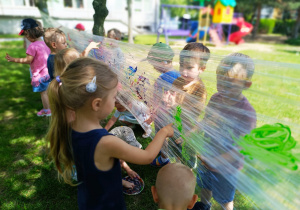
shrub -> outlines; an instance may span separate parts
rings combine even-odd
[[[285,41],[287,44],[300,46],[300,38],[296,38],[298,39],[290,39]]]
[[[274,33],[278,33],[290,36],[292,32],[294,25],[295,27],[296,20],[292,20],[288,19],[290,20],[277,20],[275,25],[274,32]]]
[[[276,20],[274,19],[261,19],[260,22],[259,29],[259,33],[265,33],[269,34],[273,33],[274,28],[275,26]]]

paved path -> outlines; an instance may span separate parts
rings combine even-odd
[[[24,39],[22,38],[0,38],[0,42],[13,41],[21,41]]]

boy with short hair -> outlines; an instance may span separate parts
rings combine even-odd
[[[178,163],[172,163],[174,164],[169,164],[161,168],[158,173],[155,185],[151,187],[154,202],[158,204],[158,209],[173,210],[184,210],[193,208],[194,205],[197,200],[198,196],[193,192],[195,192],[196,180],[194,175],[190,168],[182,164]]]
[[[206,89],[204,84],[199,75],[205,70],[207,62],[210,56],[210,51],[207,47],[200,43],[188,43],[183,49],[180,53],[180,76],[173,83],[173,87],[182,92],[176,92],[176,103],[182,107],[185,110],[192,112],[193,116],[199,117],[204,106],[206,101],[207,95]],[[163,166],[169,163],[169,159],[166,154],[167,153],[162,152],[151,164],[152,166],[159,167]],[[187,119],[184,126],[187,127],[191,127],[191,126]]]
[[[160,42],[153,45],[150,50],[147,57],[147,61],[152,65],[154,69],[161,73],[154,85],[154,91],[151,103],[153,104],[154,110],[154,116],[150,117],[148,121],[146,121],[150,124],[152,122],[158,107],[159,107],[160,103],[161,103],[160,98],[162,96],[164,87],[167,86],[172,86],[173,83],[175,79],[176,79],[180,76],[179,72],[173,69],[173,63],[172,63],[174,55],[174,52],[170,46],[164,43]]]
[[[107,33],[107,37],[111,39],[114,39],[120,41],[122,37],[122,36],[121,32],[117,29],[113,28],[114,29],[110,29]]]
[[[210,51],[207,47],[200,43],[188,43],[183,49],[180,53],[180,71],[181,77],[174,81],[173,86],[180,90],[186,92],[186,94],[178,94],[176,99],[177,103],[185,105],[187,107],[192,107],[197,110],[196,116],[197,115],[199,116],[206,102],[207,94],[205,86],[203,82],[199,76],[203,73],[206,68],[206,64],[210,56]],[[185,99],[186,95],[191,95],[197,98],[197,102],[190,104],[186,104]]]
[[[160,42],[153,45],[150,50],[147,57],[147,61],[159,72],[162,73],[159,77],[164,77],[167,82],[167,80],[171,80],[173,81],[168,81],[169,83],[173,83],[174,78],[177,79],[180,75],[178,71],[173,70],[173,66],[172,61],[174,56],[174,52],[170,46],[164,43]]]
[[[201,154],[200,159],[203,164],[199,164],[198,185],[203,188],[201,191],[201,202],[197,202],[194,208],[209,209],[211,205],[209,202],[212,196],[225,209],[233,210],[233,202],[238,171],[243,167],[243,158],[235,144],[235,140],[249,132],[256,127],[256,112],[242,92],[247,89],[252,85],[251,78],[254,72],[254,62],[249,56],[239,53],[233,53],[222,60],[217,69],[217,90],[219,91],[212,96],[206,108],[205,116],[202,122],[205,136],[210,141],[205,141],[204,148],[205,152]]]

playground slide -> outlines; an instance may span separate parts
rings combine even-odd
[[[196,42],[197,33],[197,29],[195,30],[194,30],[192,34],[188,35],[190,36],[186,38],[186,42],[188,43],[192,42]],[[199,38],[200,39],[202,39],[204,37],[205,33],[204,31],[200,31]]]
[[[247,22],[245,22],[243,18],[239,18],[237,21],[236,25],[239,27],[239,31],[235,32],[230,34],[229,39],[230,42],[233,42],[238,45],[239,44],[243,43],[245,41],[241,38],[247,35],[252,31],[253,27],[253,25]]]

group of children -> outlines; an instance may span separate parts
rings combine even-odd
[[[31,81],[33,92],[40,92],[43,108],[37,114],[37,116],[51,116],[51,111],[48,98],[47,91],[48,86],[55,76],[60,75],[64,69],[69,63],[77,58],[88,55],[89,51],[94,48],[98,48],[99,43],[91,42],[85,50],[80,55],[74,48],[67,48],[66,36],[64,32],[57,28],[50,28],[44,29],[39,22],[30,18],[22,20],[20,35],[24,35],[24,43],[26,43],[26,58],[14,58],[7,54],[5,58],[10,62],[12,62],[30,65]]]
[[[188,113],[197,119],[205,108],[205,112],[204,117],[199,124],[195,125],[188,119],[183,119],[183,126],[187,132],[186,137],[194,130],[202,129],[204,133],[205,139],[200,136],[198,141],[203,141],[203,148],[197,153],[201,153],[193,162],[188,164],[190,167],[195,169],[197,173],[197,183],[202,189],[200,194],[201,202],[196,203],[194,209],[211,209],[210,200],[212,196],[224,209],[233,209],[233,202],[239,170],[243,168],[243,159],[235,142],[241,136],[243,136],[256,127],[256,112],[242,92],[247,89],[252,85],[251,79],[254,72],[254,62],[249,56],[239,53],[233,53],[223,59],[218,66],[216,71],[217,83],[217,91],[210,99],[207,106],[205,107],[207,95],[205,86],[199,76],[205,70],[210,52],[208,48],[199,43],[188,43],[180,53],[179,57],[180,65],[180,76],[174,80],[161,82],[163,87],[161,96],[160,94],[161,103],[156,109],[154,120],[156,131],[168,123],[169,116],[164,120],[161,119],[170,113],[174,113],[174,107],[180,105],[183,111]],[[160,155],[150,164],[154,166],[163,166],[169,164],[168,153],[171,151],[162,150]],[[174,132],[175,142],[178,144],[182,143],[179,133]],[[172,60],[167,63],[171,64]],[[170,88],[169,83],[173,86]]]
[[[123,105],[134,111],[134,104],[118,94],[118,76],[106,64],[95,59],[86,57],[91,49],[98,47],[98,43],[92,42],[81,54],[72,48],[67,48],[66,36],[60,29],[54,28],[42,29],[33,19],[24,19],[20,34],[24,34],[31,43],[26,52],[26,58],[16,58],[6,55],[6,59],[11,62],[26,63],[31,65],[33,92],[40,92],[44,108],[39,112],[37,116],[48,116],[52,115],[47,138],[50,143],[50,154],[59,173],[67,184],[75,185],[72,179],[73,166],[76,166],[78,182],[78,204],[80,209],[126,209],[122,191],[122,184],[126,187],[133,187],[130,183],[122,183],[121,170],[122,165],[131,177],[138,175],[127,166],[126,162],[143,165],[148,164],[162,168],[158,173],[155,185],[151,189],[154,199],[160,209],[210,209],[210,202],[211,196],[226,209],[233,209],[233,202],[238,171],[242,168],[243,164],[242,158],[236,158],[239,149],[234,146],[233,136],[238,137],[249,133],[256,125],[256,118],[255,111],[242,92],[252,86],[251,78],[254,72],[254,64],[250,57],[240,53],[235,53],[228,56],[221,61],[216,71],[218,92],[213,95],[204,110],[207,97],[206,88],[199,75],[206,69],[206,64],[210,57],[210,49],[199,43],[188,43],[179,54],[180,72],[173,70],[172,62],[174,53],[170,46],[162,43],[155,44],[148,53],[147,60],[160,75],[155,82],[152,104],[155,112],[148,113],[146,108],[134,116],[142,116],[136,120]],[[205,115],[201,122],[205,133],[210,127],[217,129],[225,138],[208,132],[204,135],[211,139],[203,146],[221,148],[212,156],[210,152],[199,155],[193,168],[197,168],[197,183],[202,188],[200,196],[201,201],[197,202],[198,197],[195,193],[196,178],[190,168],[179,163],[170,164],[167,148],[161,149],[167,137],[174,137],[179,146],[181,142],[179,132],[174,132],[171,121],[160,119],[167,116],[176,105],[180,105],[184,111],[189,111],[195,116],[199,116],[205,110]],[[129,144],[108,132],[108,131],[119,118],[126,126],[139,123],[148,128],[143,136],[147,138],[152,131],[150,124],[154,121],[155,129],[155,136],[149,145],[143,150],[140,145]],[[104,128],[99,123],[117,107],[117,112]],[[186,118],[183,127],[189,130],[200,129]],[[223,159],[232,164],[235,170],[229,171],[223,168],[221,163]],[[118,30],[108,32],[108,38],[121,39]],[[234,131],[226,136],[223,131],[230,129]],[[133,133],[129,129],[127,137]],[[40,38],[44,35],[44,41]]]

